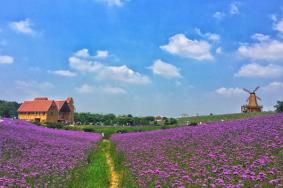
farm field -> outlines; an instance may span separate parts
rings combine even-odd
[[[138,187],[176,187],[180,188],[185,187],[283,187],[283,181],[283,114],[273,114],[275,115],[262,116],[246,119],[223,122],[217,122],[195,127],[185,127],[172,129],[138,133],[120,134],[113,135],[111,139],[116,145],[118,151],[124,153],[127,160],[125,164],[131,171]]]
[[[237,120],[212,122],[196,126],[185,126],[159,130],[161,126],[125,127],[99,127],[96,132],[105,132],[106,139],[102,140],[100,134],[91,132],[53,129],[46,128],[22,121],[6,119],[0,121],[0,186],[15,187],[108,187],[121,187],[125,188],[146,187],[243,187],[283,187],[283,181],[283,114],[272,114]],[[130,133],[120,134],[116,131],[125,131]]]
[[[0,125],[0,186],[15,187],[56,187],[61,186],[68,182],[68,178],[74,174],[72,170],[86,165],[88,161],[89,151],[94,151],[96,148],[98,143],[101,138],[99,134],[81,132],[77,131],[70,131],[50,129],[33,125],[33,124],[26,122],[17,120],[3,119]]]
[[[103,126],[85,125],[80,125],[78,126],[70,126],[66,127],[66,129],[73,130],[81,130],[93,132],[98,133],[103,133],[105,138],[109,138],[112,134],[118,133],[122,133],[139,132],[150,131],[154,130],[158,130],[164,128],[172,128],[177,126],[174,126],[134,126]]]
[[[90,132],[103,133],[104,133],[105,138],[109,138],[112,134],[114,134],[118,132],[124,133],[137,132],[152,131],[153,130],[166,129],[178,127],[186,125],[189,121],[190,123],[194,122],[196,123],[203,122],[213,122],[222,120],[222,119],[226,121],[229,120],[241,119],[259,116],[273,114],[270,112],[263,112],[259,113],[243,113],[231,114],[215,115],[209,116],[211,115],[194,117],[182,118],[178,118],[177,120],[177,124],[173,125],[161,125],[139,126],[105,126],[87,125],[69,126],[65,127],[65,129],[72,130],[86,130]]]

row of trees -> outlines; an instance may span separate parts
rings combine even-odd
[[[135,117],[130,114],[126,115],[117,116],[113,114],[105,114],[85,113],[75,113],[75,122],[81,124],[105,125],[125,125],[129,126],[144,125],[170,125],[178,123],[176,122],[178,121],[174,118],[170,118],[164,117],[163,116],[162,121],[157,122],[153,116],[139,117]]]
[[[9,102],[2,100],[0,100],[0,117],[5,117],[10,118],[17,117],[17,110],[20,106],[20,104],[16,102]]]

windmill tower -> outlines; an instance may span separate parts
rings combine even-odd
[[[243,90],[247,92],[248,94],[249,92],[249,96],[247,100],[248,104],[241,107],[241,111],[246,113],[247,112],[261,112],[262,110],[262,106],[259,106],[257,102],[257,98],[259,100],[261,100],[261,98],[257,97],[255,92],[260,88],[259,86],[255,88],[253,92],[251,92],[248,90],[244,88]]]

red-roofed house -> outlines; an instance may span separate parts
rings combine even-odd
[[[70,97],[67,98],[67,100],[57,100],[59,101],[49,100],[49,99],[45,97],[40,97],[42,98],[36,98],[32,101],[26,101],[22,104],[18,110],[18,118],[22,120],[41,122],[43,123],[48,122],[56,122],[73,123],[74,121],[74,111],[75,109],[73,103],[73,99]]]

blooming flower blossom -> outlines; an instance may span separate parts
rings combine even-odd
[[[270,184],[276,187],[282,186],[283,182],[282,153],[283,155],[283,114],[273,114],[275,115],[263,116],[254,118],[231,121],[219,122],[212,123],[195,127],[185,127],[172,129],[138,133],[120,134],[113,135],[111,139],[115,142],[119,151],[124,152],[127,159],[125,165],[130,168],[140,187],[150,187],[154,185],[158,187],[189,187],[195,185],[205,187],[259,187]]]
[[[57,182],[63,182],[67,177],[67,172],[78,165],[86,163],[87,151],[95,146],[95,143],[99,141],[101,137],[97,134],[74,131],[69,131],[52,129],[36,126],[28,122],[17,120],[4,119],[0,124],[0,186],[17,187],[30,187],[31,185],[37,187],[47,187]]]

